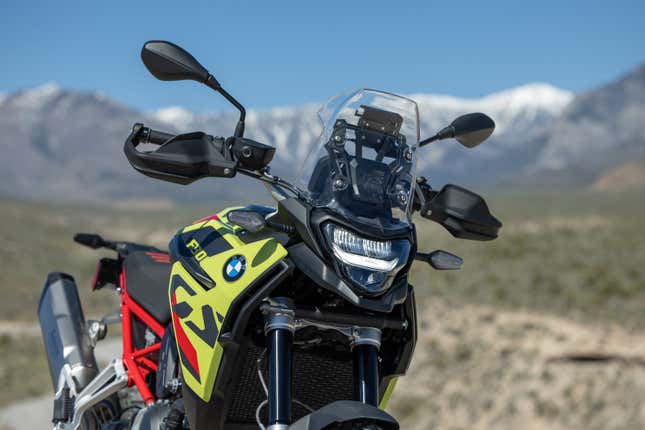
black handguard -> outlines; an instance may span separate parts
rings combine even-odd
[[[447,184],[438,193],[432,190],[424,192],[425,201],[420,210],[420,215],[425,218],[433,220],[443,226],[456,238],[483,241],[493,240],[497,237],[502,224],[497,218],[490,213],[488,206],[484,199],[477,194],[464,188],[451,184]],[[423,184],[420,188],[423,190]]]
[[[145,175],[153,178],[184,185],[188,184],[205,177],[235,177],[238,163],[226,146],[223,138],[214,137],[201,132],[196,132],[181,134],[175,136],[149,129],[140,124],[135,124],[131,133],[126,140],[124,147],[124,152],[130,163],[136,170]],[[150,151],[140,151],[135,147],[144,143],[150,143],[160,145],[157,149]]]

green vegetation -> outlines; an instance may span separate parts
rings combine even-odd
[[[530,348],[519,352],[489,340],[480,342],[477,335],[480,328],[496,324],[496,312],[523,310],[540,315],[566,318],[588,326],[616,323],[626,329],[645,328],[645,226],[645,200],[640,193],[609,195],[581,193],[559,195],[499,196],[490,200],[491,211],[505,223],[500,238],[492,242],[468,242],[454,239],[438,225],[422,219],[418,221],[420,251],[443,249],[464,257],[465,267],[459,272],[437,272],[420,263],[415,264],[411,279],[416,288],[424,331],[435,326],[435,337],[419,338],[420,359],[416,359],[418,380],[437,391],[419,394],[403,389],[393,407],[414,422],[420,404],[431,414],[453,410],[468,416],[496,411],[495,390],[484,393],[449,386],[451,380],[468,375],[470,387],[506,382],[508,386],[530,380],[533,385],[555,386],[563,380],[562,373],[548,368],[523,368],[514,373],[507,371],[507,364],[513,360],[530,363],[535,358]],[[0,286],[0,319],[36,323],[36,308],[44,279],[49,271],[66,271],[76,278],[87,315],[92,317],[117,308],[116,296],[108,292],[91,293],[89,284],[99,257],[111,253],[90,250],[74,243],[72,237],[75,232],[97,232],[109,238],[137,241],[163,247],[180,226],[213,213],[226,205],[203,208],[128,209],[37,203],[6,200],[0,202]],[[49,391],[50,385],[40,339],[32,335],[18,337],[4,334],[0,337],[0,381],[7,395],[0,398],[0,403]],[[547,419],[568,411],[542,392],[535,398],[528,389],[519,399],[504,405],[505,410],[521,410],[523,397],[529,399],[540,417]],[[503,342],[519,342],[529,332],[542,330],[539,320],[517,325],[498,325],[496,334]],[[465,312],[464,307],[477,305],[485,308],[469,330],[461,322],[437,323],[441,312],[453,319]],[[603,396],[594,394],[589,402],[600,402]],[[554,342],[568,338],[565,333],[556,335]],[[562,394],[577,387],[564,384]],[[494,360],[497,365],[486,367],[480,363]],[[624,388],[632,396],[639,390]],[[441,304],[438,310],[433,308],[433,303]]]
[[[420,297],[432,299],[439,297],[452,304],[471,303],[487,304],[508,309],[523,309],[560,315],[580,320],[609,320],[632,326],[645,327],[645,313],[643,308],[645,301],[645,196],[641,194],[622,194],[611,196],[588,193],[575,195],[555,195],[508,196],[492,199],[491,209],[505,224],[498,239],[492,242],[476,242],[455,240],[437,224],[419,221],[419,250],[443,249],[461,256],[465,261],[463,269],[457,272],[438,272],[417,263],[413,269],[412,280]]]
[[[5,334],[0,334],[0,378],[0,385],[6,388],[0,391],[0,406],[20,399],[40,395],[52,389],[47,363],[44,357],[44,347],[41,339],[29,336],[16,337]]]
[[[420,297],[441,297],[452,303],[485,303],[503,307],[532,309],[579,318],[606,318],[625,323],[642,325],[645,320],[640,304],[645,302],[645,224],[645,199],[643,194],[619,194],[615,196],[583,193],[555,195],[503,196],[491,199],[490,210],[504,222],[500,237],[491,243],[455,240],[441,227],[422,218],[417,221],[420,250],[445,249],[465,258],[464,268],[457,272],[438,272],[417,262],[412,272],[412,281]],[[85,305],[91,311],[108,309],[117,303],[105,292],[91,294],[89,284],[99,257],[110,252],[91,250],[73,243],[72,236],[77,232],[98,232],[106,237],[144,242],[164,247],[179,227],[222,208],[167,208],[155,210],[129,210],[100,207],[67,206],[0,200],[0,291],[3,295],[0,311],[3,320],[17,319],[33,321],[42,284],[48,271],[65,271],[75,276]]]
[[[77,244],[72,239],[76,232],[96,232],[107,238],[147,243],[165,248],[169,240],[179,227],[214,211],[213,210],[192,208],[188,210],[176,211],[171,209],[151,210],[126,210],[103,207],[63,206],[50,204],[0,200],[0,241],[3,245],[0,249],[0,291],[4,299],[0,302],[1,320],[14,320],[35,321],[37,306],[44,280],[49,271],[62,271],[71,274],[76,279],[84,306],[90,313],[115,309],[118,303],[113,295],[106,291],[91,293],[90,284],[98,260],[103,256],[114,256],[111,251],[95,251]]]

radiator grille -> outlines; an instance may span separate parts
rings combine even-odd
[[[314,409],[318,409],[331,402],[338,400],[351,400],[353,396],[353,373],[351,360],[345,361],[336,360],[320,355],[307,353],[294,348],[293,361],[294,397]],[[231,423],[254,423],[256,407],[266,398],[256,371],[256,360],[264,350],[251,345],[240,376],[233,393],[233,397],[227,415],[227,421]],[[293,419],[296,420],[308,413],[305,408],[293,404]]]

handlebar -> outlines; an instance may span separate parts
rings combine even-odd
[[[155,144],[160,145],[172,139],[175,135],[159,131],[157,131],[147,127],[141,127],[137,135],[137,139],[139,144]]]
[[[226,139],[209,135],[202,132],[196,132],[174,135],[154,130],[136,122],[124,145],[124,152],[130,163],[137,171],[153,178],[184,185],[204,177],[233,177],[238,172],[260,180],[281,186],[298,195],[298,190],[287,182],[277,177],[269,175],[265,170],[273,157],[276,148],[242,137],[230,137]],[[154,144],[159,146],[153,150],[136,150],[139,144]]]

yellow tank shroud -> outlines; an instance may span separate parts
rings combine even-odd
[[[242,235],[243,229],[228,222],[227,215],[233,208],[229,208],[213,216],[196,222],[180,230],[171,243],[170,250],[174,260],[170,281],[169,298],[172,310],[172,322],[178,349],[183,380],[185,385],[184,396],[187,403],[201,402],[200,407],[214,411],[215,415],[226,414],[227,404],[226,396],[230,396],[236,383],[230,375],[238,371],[243,355],[244,331],[250,316],[265,298],[292,273],[294,267],[285,248],[274,238],[259,238],[246,234]],[[385,409],[397,380],[397,374],[387,373],[381,375],[379,408]],[[413,294],[410,290],[411,298],[408,313],[413,314]]]
[[[175,236],[170,246],[175,262],[172,268],[169,291],[169,298],[172,311],[172,323],[177,343],[184,383],[203,401],[208,402],[211,398],[226,345],[220,340],[220,333],[228,318],[237,318],[239,310],[235,305],[238,298],[247,297],[259,289],[283,279],[291,270],[291,266],[282,260],[288,255],[286,250],[275,238],[267,238],[251,242],[243,242],[238,234],[242,229],[226,221],[226,215],[233,207],[184,228]]]

